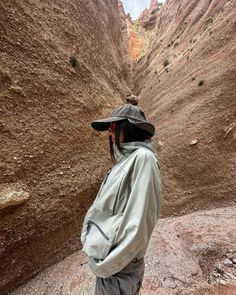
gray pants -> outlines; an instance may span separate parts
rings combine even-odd
[[[138,295],[140,291],[141,286],[144,274],[144,270],[145,266],[144,262],[144,258],[139,260],[135,259],[122,270],[114,275],[106,279],[98,277],[96,278],[96,282],[95,295]]]

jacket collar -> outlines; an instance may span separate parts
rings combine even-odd
[[[146,141],[138,142],[139,141],[135,142],[122,143],[121,146],[123,148],[122,153],[119,151],[116,144],[113,144],[114,154],[115,158],[117,163],[120,162],[124,160],[136,150],[141,147],[147,148],[148,149],[154,153],[156,153],[156,150],[153,142],[149,140]]]

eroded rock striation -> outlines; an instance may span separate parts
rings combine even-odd
[[[137,21],[138,22],[142,25],[141,26],[147,30],[150,30],[154,28],[157,21],[159,11],[160,11],[162,7],[162,3],[160,3],[156,0],[151,0],[149,8],[144,9],[144,10],[138,18]]]
[[[132,62],[134,63],[140,58],[144,56],[147,49],[149,45],[149,42],[153,36],[153,30],[156,24],[159,13],[162,7],[162,3],[160,3],[156,0],[151,0],[149,8],[146,8],[136,20],[132,20],[129,14],[125,17],[128,31],[129,53]]]
[[[179,1],[167,0],[158,14],[157,22],[146,54],[140,57],[135,69],[135,75],[136,93],[140,95],[142,105],[147,111],[151,119],[156,125],[158,131],[157,137],[162,168],[164,195],[164,206],[162,212],[163,216],[167,216],[187,213],[200,208],[211,208],[232,205],[236,200],[236,104],[236,29],[235,22],[236,10],[235,1],[207,1],[183,0]]]
[[[0,205],[0,294],[4,293],[44,267],[70,253],[79,247],[79,234],[84,213],[94,197],[104,172],[109,166],[107,146],[103,137],[90,129],[90,120],[109,114],[115,105],[120,104],[129,90],[130,76],[130,69],[127,57],[126,27],[118,10],[118,1],[105,0],[99,1],[66,1],[20,1],[16,2],[3,1],[0,5],[1,15],[0,22],[1,46],[0,59],[0,130],[1,136],[0,147],[1,157],[0,164],[1,204],[4,196],[4,205]],[[16,190],[11,188],[16,184],[21,186]]]
[[[29,193],[25,191],[22,188],[21,189],[19,184],[15,184],[11,185],[8,184],[4,185],[0,185],[0,210],[6,208],[6,207],[15,206],[22,203],[27,201],[29,197]]]
[[[142,24],[125,16],[121,1],[104,0],[87,2],[77,1],[63,1],[58,4],[43,1],[25,2],[1,6],[1,46],[0,87],[1,91],[0,128],[1,135],[0,190],[4,196],[25,195],[24,202],[0,209],[0,294],[6,292],[43,268],[79,248],[79,234],[84,213],[94,197],[103,173],[109,165],[107,147],[103,136],[91,131],[89,124],[92,119],[108,114],[130,90],[132,84],[127,49],[128,41],[134,68],[134,89],[150,120],[155,123],[158,131],[154,139],[158,146],[163,184],[163,196],[162,217],[155,230],[146,256],[147,266],[141,295],[150,294],[192,294],[233,295],[236,291],[235,223],[236,181],[236,63],[236,50],[235,1],[218,0],[167,0],[162,7],[151,1],[151,7],[141,15]],[[34,279],[14,292],[14,295],[38,292],[77,294],[93,294],[94,278],[88,271],[85,257],[79,252],[47,269]]]

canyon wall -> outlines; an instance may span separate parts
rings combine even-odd
[[[148,113],[149,117],[156,125],[158,132],[156,138],[158,145],[164,187],[162,216],[183,214],[200,209],[210,208],[233,205],[236,201],[236,39],[236,5],[235,1],[221,0],[222,1],[210,0],[182,0],[177,2],[173,0],[167,0],[158,13],[155,28],[146,54],[140,57],[135,68],[135,92],[140,95],[142,105]]]
[[[0,152],[0,294],[4,294],[50,264],[61,259],[80,247],[79,236],[84,213],[94,198],[105,171],[110,165],[106,134],[100,134],[90,129],[91,120],[109,115],[114,106],[120,104],[133,85],[127,47],[129,42],[133,62],[134,90],[139,97],[148,119],[158,127],[154,140],[157,144],[163,183],[163,196],[162,217],[168,217],[157,224],[147,257],[148,270],[144,283],[143,294],[203,294],[197,288],[214,285],[213,294],[225,294],[215,289],[217,267],[221,271],[219,281],[223,275],[222,269],[235,278],[235,268],[223,264],[227,257],[234,261],[235,253],[233,246],[235,242],[236,162],[236,5],[234,0],[168,0],[161,6],[152,1],[150,9],[145,10],[135,25],[126,17],[120,0],[82,1],[39,1],[25,0],[14,4],[7,1],[1,1],[0,39]],[[86,282],[84,266],[69,261],[56,272],[61,282],[65,281],[66,269],[74,269],[70,279],[82,280],[90,289],[91,276]],[[198,212],[181,217],[172,217],[200,210],[228,206],[224,208]],[[45,293],[53,282],[46,277],[44,287]],[[60,286],[56,283],[55,289],[61,291]],[[127,39],[127,24],[130,35]],[[178,262],[173,268],[173,261]]]
[[[6,292],[46,266],[70,253],[79,247],[79,236],[84,213],[94,197],[104,172],[110,164],[105,136],[91,130],[90,124],[91,120],[110,114],[115,105],[120,104],[123,98],[130,90],[130,69],[127,57],[127,35],[125,23],[119,13],[117,0],[87,1],[66,0],[62,1],[24,1],[13,2],[1,1],[0,38],[0,149],[1,153],[0,168],[0,295]]]

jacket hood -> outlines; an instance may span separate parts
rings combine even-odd
[[[135,142],[122,143],[119,145],[123,148],[122,153],[119,151],[116,145],[117,144],[113,144],[114,152],[115,157],[117,162],[120,162],[121,160],[126,158],[136,150],[141,147],[147,148],[155,154],[156,154],[156,150],[154,142],[147,140],[148,141],[137,142],[139,141]]]

